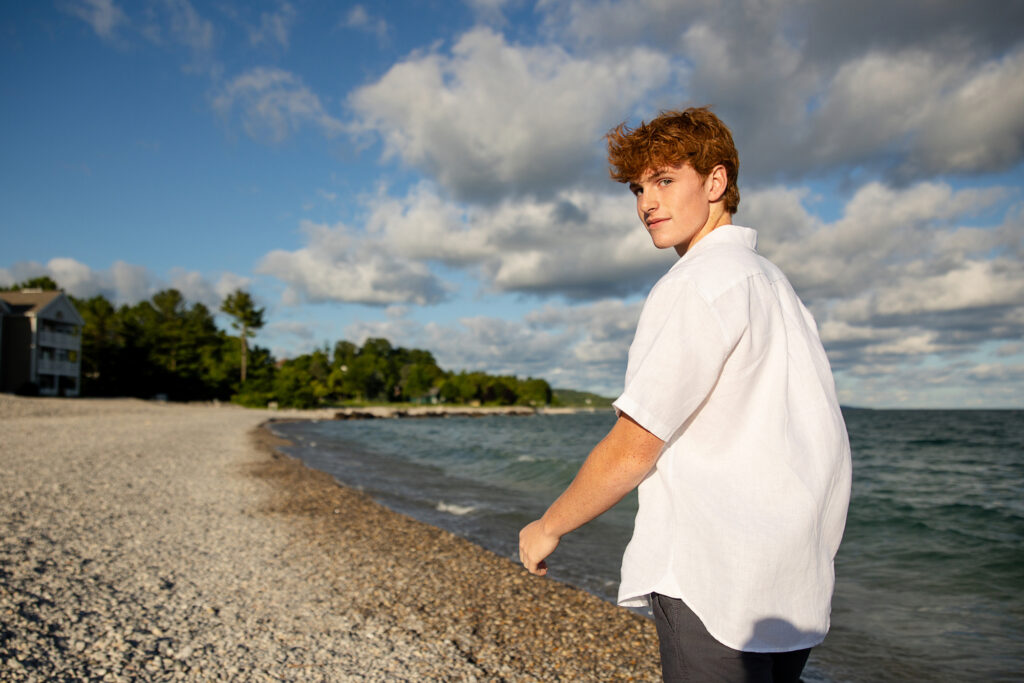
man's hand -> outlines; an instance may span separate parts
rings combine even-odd
[[[639,484],[657,462],[664,442],[641,426],[626,414],[622,414],[606,437],[592,450],[569,487],[548,509],[542,518],[524,527],[520,533],[520,559],[526,569],[536,575],[544,575],[547,571],[545,560],[557,547],[562,536],[578,528],[608,510]]]
[[[544,575],[548,572],[545,560],[555,549],[560,541],[560,537],[545,532],[543,520],[536,520],[522,529],[519,535],[519,548],[520,560],[529,572],[536,575]]]

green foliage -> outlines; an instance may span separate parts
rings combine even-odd
[[[148,397],[163,395],[173,400],[228,400],[238,389],[238,352],[233,341],[217,328],[210,310],[201,303],[188,305],[179,291],[168,289],[157,293],[149,300],[116,309],[104,296],[72,300],[85,322],[82,332],[82,395]],[[269,355],[264,350],[261,363],[267,366]]]
[[[434,357],[429,351],[395,347],[385,338],[369,338],[360,348],[348,341],[338,341],[331,352],[326,348],[281,363],[274,385],[274,398],[281,407],[312,407],[318,405],[335,405],[347,402],[395,402],[500,405],[545,405],[551,403],[552,393],[547,381],[530,378],[523,380],[510,376],[492,376],[482,372],[446,372],[438,366]]]
[[[241,289],[237,289],[227,296],[219,309],[233,318],[231,325],[235,329],[239,330],[243,337],[254,337],[255,331],[263,327],[264,323],[263,319],[264,309],[257,309],[250,295]]]
[[[546,380],[540,379],[529,378],[519,383],[518,402],[523,405],[547,405],[551,403],[553,395],[552,389]]]
[[[308,355],[283,363],[277,372],[273,384],[273,395],[281,407],[306,408],[312,408],[317,406],[319,402],[315,389],[312,384],[310,371],[312,358]]]
[[[482,372],[462,372],[455,374],[449,374],[439,388],[439,394],[442,401],[449,403],[491,405],[533,405],[537,406],[548,405],[551,401],[551,388],[545,380],[529,378],[522,380],[513,376],[492,376]]]
[[[602,408],[609,407],[613,404],[613,399],[601,396],[596,394],[567,389],[556,388],[552,390],[553,394],[552,402],[554,405],[574,407],[587,407]]]
[[[264,323],[263,317],[264,309],[257,309],[250,295],[241,289],[237,289],[223,301],[220,310],[232,317],[232,327],[239,331],[239,336],[241,353],[240,372],[240,379],[243,384],[247,381],[248,357],[248,338],[254,336],[255,331],[263,327]]]
[[[277,372],[275,362],[268,350],[258,346],[249,350],[249,362],[247,379],[245,383],[237,386],[237,392],[231,396],[231,401],[250,407],[265,407],[271,402],[276,400],[274,389],[274,382]],[[239,347],[235,340],[228,339],[227,342],[230,349],[227,360],[222,366],[229,369],[234,379],[239,363]]]
[[[201,303],[188,304],[178,290],[166,289],[135,305],[116,308],[102,296],[72,300],[85,322],[82,332],[82,395],[151,397],[162,394],[173,400],[231,400],[244,405],[263,407],[274,401],[281,407],[308,408],[352,402],[396,402],[498,405],[548,405],[554,400],[551,386],[542,379],[493,376],[480,371],[451,373],[441,369],[430,351],[393,346],[386,338],[369,338],[359,347],[347,340],[277,364],[267,349],[248,346],[247,339],[264,324],[263,309],[256,309],[249,294],[236,289],[219,308],[233,318],[236,338],[217,328],[210,310]],[[59,287],[37,278],[18,285]]]
[[[60,289],[59,285],[49,276],[42,276],[31,278],[22,282],[6,287],[0,286],[0,291],[19,291],[25,289],[39,289],[45,291],[55,291]]]

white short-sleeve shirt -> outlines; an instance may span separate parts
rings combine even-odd
[[[649,293],[629,353],[624,392],[613,405],[666,443],[654,468],[639,486],[639,506],[633,536],[624,553],[618,602],[628,606],[644,605],[651,591],[684,600],[716,639],[732,649],[761,652],[793,651],[820,644],[828,630],[834,580],[833,561],[844,529],[850,493],[851,468],[849,443],[830,368],[813,320],[780,270],[756,252],[756,231],[727,224],[708,234],[674,264]]]

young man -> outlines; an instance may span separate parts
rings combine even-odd
[[[781,271],[755,251],[756,231],[731,224],[738,205],[738,157],[729,129],[705,107],[666,113],[631,131],[622,124],[607,136],[613,179],[628,183],[636,198],[638,216],[658,248],[674,248],[681,257],[653,288],[645,303],[629,354],[624,391],[614,404],[619,420],[586,459],[571,485],[540,518],[520,531],[520,560],[531,573],[542,574],[561,537],[603,513],[638,485],[639,505],[633,536],[624,553],[618,602],[629,607],[651,604],[659,636],[665,680],[720,681],[798,681],[811,647],[821,643],[828,629],[834,580],[833,561],[844,528],[850,492],[850,449],[829,365],[812,318]]]

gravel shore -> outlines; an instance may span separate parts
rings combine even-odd
[[[270,414],[231,406],[159,404],[132,400],[32,399],[0,397],[0,681],[85,680],[402,681],[659,680],[656,636],[652,623],[573,588],[526,574],[520,567],[451,534],[384,509],[361,494],[274,451],[275,437],[259,427]],[[311,417],[281,412],[275,418]]]

